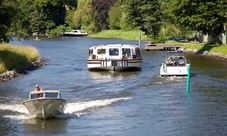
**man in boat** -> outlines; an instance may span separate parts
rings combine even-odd
[[[171,57],[166,64],[169,65],[174,65],[174,62],[172,57]]]
[[[41,89],[37,83],[35,86],[35,88],[34,92],[38,91],[42,91],[42,87]],[[41,94],[37,94],[38,97],[41,97]]]
[[[185,61],[181,56],[178,61],[178,64],[183,66],[184,64],[185,66]]]

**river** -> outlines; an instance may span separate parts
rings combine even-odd
[[[0,131],[1,135],[34,136],[42,135],[69,136],[75,135],[82,136],[175,136],[214,135],[227,135],[227,69],[227,62],[224,60],[187,53],[187,57],[191,62],[191,78],[190,91],[186,93],[186,79],[180,78],[163,78],[159,77],[159,69],[165,57],[166,51],[145,51],[143,41],[141,53],[143,58],[142,68],[141,71],[129,72],[92,72],[87,70],[86,64],[86,60],[88,53],[88,48],[94,45],[113,43],[123,43],[138,44],[138,41],[129,41],[118,39],[85,38],[51,38],[53,39],[41,38],[40,42],[32,39],[21,41],[14,40],[10,43],[17,45],[28,45],[36,47],[39,51],[39,53],[45,60],[46,65],[39,69],[30,72],[26,75],[0,83]],[[44,89],[56,89],[62,92],[62,96],[67,102],[67,106],[63,115],[59,115],[57,118],[44,120],[34,118],[29,115],[27,110],[22,104],[24,100],[28,99],[28,93],[33,90],[36,82]]]

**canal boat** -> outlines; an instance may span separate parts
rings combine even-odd
[[[55,117],[56,115],[64,113],[64,109],[66,108],[66,100],[62,99],[60,91],[56,90],[47,90],[43,91],[33,91],[29,93],[29,99],[24,101],[23,104],[26,107],[30,114],[31,115],[35,117],[40,118],[47,119],[45,118]]]
[[[84,30],[73,30],[70,32],[63,32],[62,31],[61,36],[66,36],[79,37],[87,36],[89,34]]]
[[[141,54],[140,53],[140,49],[138,45],[124,44],[108,44],[104,45],[97,45],[89,48],[89,51],[87,61],[86,59],[88,69],[91,70],[99,70],[116,71],[135,70],[141,70],[142,60]]]
[[[160,68],[160,74],[162,77],[165,76],[187,76],[188,74],[188,66],[190,63],[190,62],[186,57],[183,51],[179,50],[175,50],[177,51],[167,51],[166,58],[165,57],[165,62],[163,63],[162,64]]]

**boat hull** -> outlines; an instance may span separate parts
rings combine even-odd
[[[24,101],[23,104],[28,110],[30,114],[30,115],[34,116],[38,118],[42,118],[45,119],[50,117],[54,117],[59,114],[64,113],[64,110],[66,106],[66,101],[63,99],[44,98],[41,98],[37,99],[33,99]]]
[[[160,69],[160,75],[163,76],[187,76],[188,74],[188,70],[187,65],[183,66],[168,66],[165,64],[163,64]]]
[[[100,70],[113,71],[117,71],[134,70],[140,70],[141,68],[142,63],[142,59],[139,59],[135,60],[87,60],[87,66],[89,70]]]
[[[88,35],[86,34],[67,34],[65,33],[60,35],[62,36],[75,37],[84,37]]]

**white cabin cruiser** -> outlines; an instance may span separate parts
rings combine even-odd
[[[100,70],[115,71],[134,70],[140,70],[141,68],[142,62],[142,58],[140,53],[140,49],[137,45],[123,44],[108,44],[106,45],[100,45],[94,46],[89,48],[89,54],[87,60],[87,66],[89,70]]]
[[[62,31],[61,36],[67,36],[80,37],[86,36],[89,34],[84,30],[73,30],[70,32],[63,32]]]
[[[188,66],[190,63],[190,61],[186,59],[184,52],[179,50],[175,50],[177,51],[168,51],[167,53],[165,62],[161,65],[160,71],[160,75],[163,76],[187,76],[188,74]]]
[[[56,90],[46,90],[44,91],[33,91],[29,93],[29,99],[24,101],[23,104],[27,109],[29,111],[30,115],[34,116],[38,118],[42,118],[45,119],[50,117],[54,117],[59,114],[64,113],[64,109],[66,108],[66,100],[62,99],[60,92]]]

